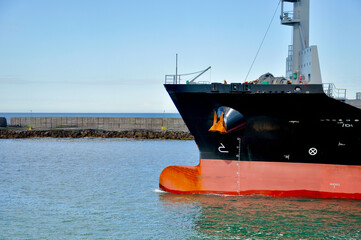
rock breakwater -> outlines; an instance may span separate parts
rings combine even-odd
[[[28,138],[42,137],[61,138],[82,138],[86,137],[105,138],[124,138],[147,139],[166,139],[189,140],[194,140],[193,136],[189,132],[181,131],[167,131],[145,130],[136,130],[114,131],[110,131],[91,129],[74,129],[68,130],[68,129],[36,130],[14,129],[5,129],[0,129],[0,139]]]

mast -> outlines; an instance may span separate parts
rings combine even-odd
[[[282,0],[281,9],[281,24],[285,25],[292,26],[293,30],[293,45],[289,45],[288,50],[288,56],[286,60],[286,77],[294,83],[322,84],[322,82],[319,64],[317,46],[309,46],[309,6],[310,8],[309,0]],[[288,7],[292,4],[292,10],[285,11],[285,2]]]

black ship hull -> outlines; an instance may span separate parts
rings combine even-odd
[[[199,148],[201,159],[241,160],[248,161],[266,161],[357,165],[361,165],[360,153],[361,145],[361,110],[355,107],[329,97],[324,94],[321,85],[267,85],[238,84],[226,85],[221,84],[203,85],[173,85],[165,85],[167,90]],[[238,115],[234,117],[235,121],[232,126],[227,126],[227,132],[209,131],[214,121],[214,113],[218,111],[217,120],[219,120],[219,111],[226,108],[234,110]],[[232,119],[227,119],[225,114],[224,119],[231,123]]]

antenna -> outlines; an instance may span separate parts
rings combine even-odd
[[[176,54],[176,73],[175,77],[176,83],[177,85],[178,73],[178,54]]]

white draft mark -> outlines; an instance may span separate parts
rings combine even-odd
[[[219,152],[224,153],[229,153],[229,151],[225,150],[225,145],[224,147],[223,143],[220,143],[220,147],[218,149]]]

